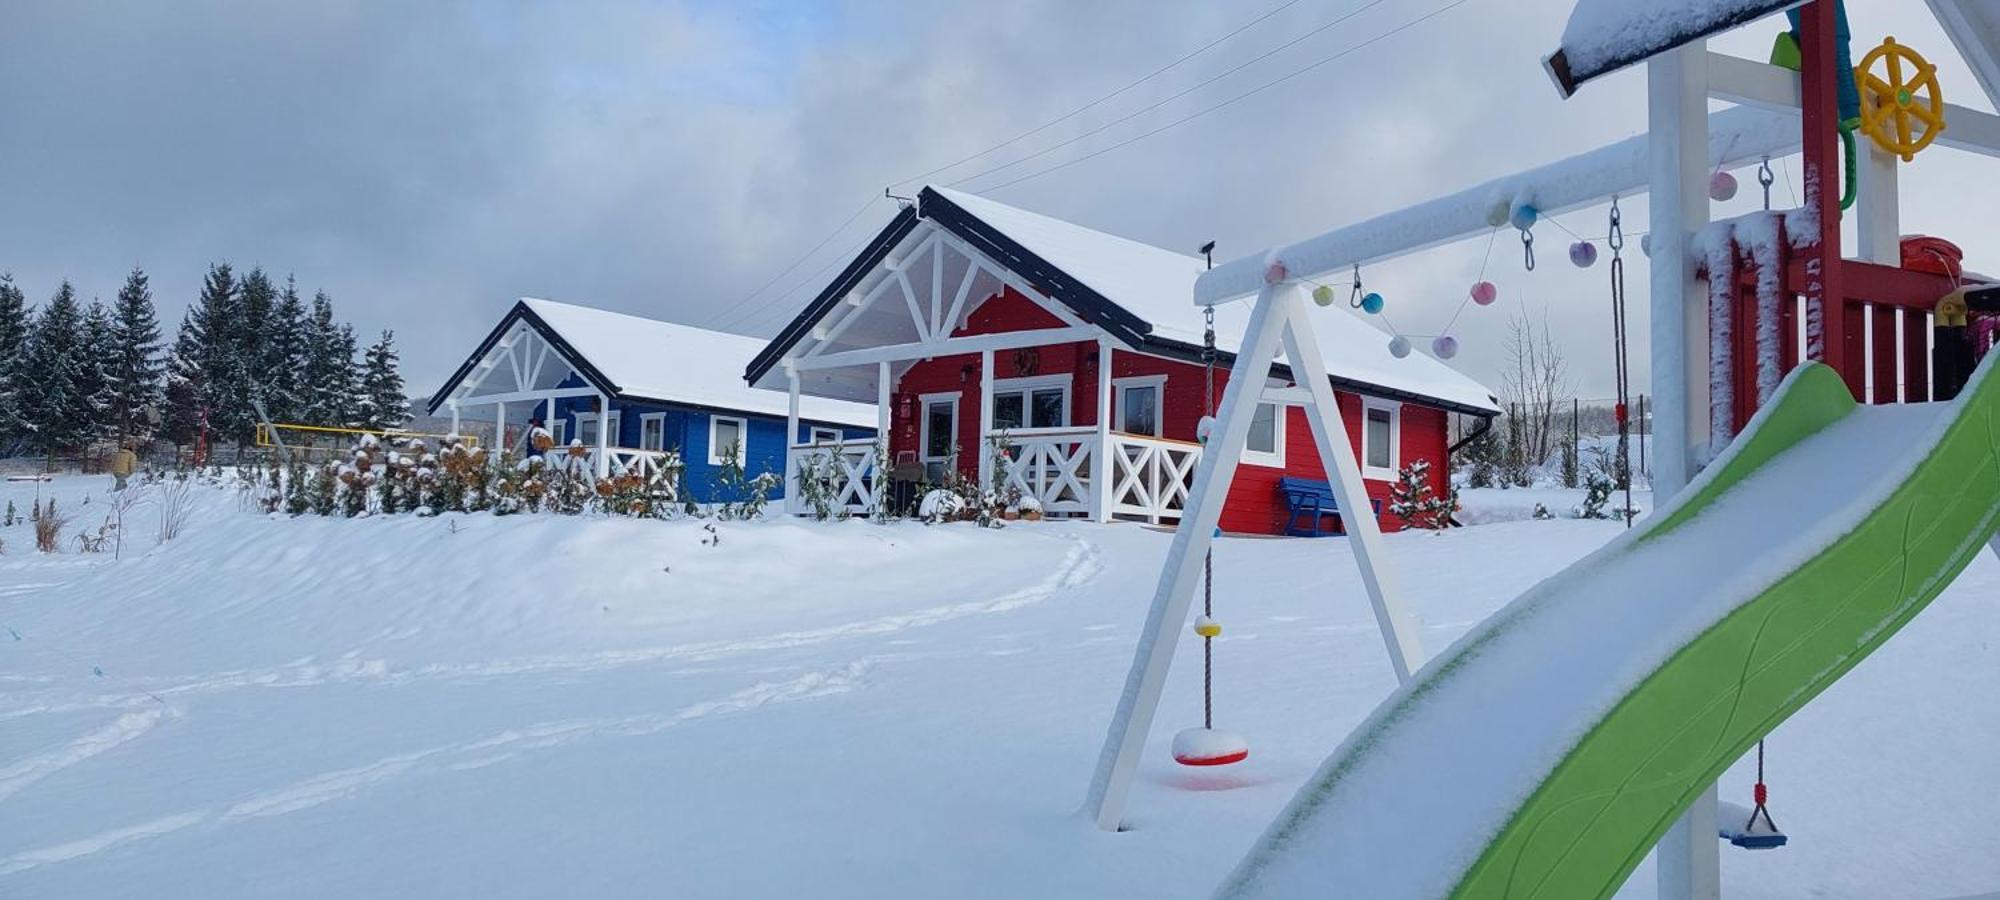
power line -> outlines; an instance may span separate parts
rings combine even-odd
[[[762,306],[767,308],[773,303],[795,296],[801,291],[820,283],[828,271],[852,259],[876,237],[871,234],[849,248],[843,253],[834,256],[792,287],[784,291]],[[754,320],[756,316],[752,315],[741,320],[745,322]]]
[[[1076,158],[1059,163],[1018,178],[981,189],[982,192],[997,191],[1088,160],[1168,130],[1242,100],[1386,39],[1464,4],[1469,0],[1454,0],[1446,5],[1367,40],[1238,95],[1151,130]]]
[[[1361,6],[1265,52],[1178,92],[1112,121],[1085,131],[1068,139],[1011,161],[953,181],[954,186],[1008,169],[1078,142],[1159,108],[1320,34],[1382,4],[1385,0],[1370,0]]]
[[[750,302],[814,255],[850,226],[881,197],[872,195],[864,203],[809,249],[757,288],[737,301],[732,312],[726,312],[717,321],[717,327],[722,327],[726,323],[739,320],[743,315],[760,310],[784,296],[783,294],[755,307],[746,307]]]
[[[1233,30],[1117,89],[1090,101],[1058,117],[1043,123],[1006,140],[948,164],[894,183],[900,185],[923,180],[1019,142],[1121,95],[1181,65],[1296,4],[1299,0],[1288,0]]]

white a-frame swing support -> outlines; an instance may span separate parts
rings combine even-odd
[[[1139,762],[1208,551],[1274,357],[1282,345],[1294,378],[1310,400],[1308,415],[1316,448],[1326,466],[1352,551],[1399,682],[1406,683],[1424,658],[1414,628],[1397,600],[1393,580],[1383,561],[1380,531],[1307,314],[1303,292],[1275,263],[1255,301],[1244,345],[1240,348],[1164,565],[1141,638],[1091,783],[1086,807],[1101,830],[1118,830]]]

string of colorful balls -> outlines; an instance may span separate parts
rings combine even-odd
[[[1450,332],[1468,302],[1483,307],[1492,305],[1498,298],[1498,287],[1484,277],[1501,225],[1510,225],[1522,235],[1525,266],[1531,272],[1534,268],[1532,228],[1540,219],[1540,210],[1531,202],[1517,198],[1512,204],[1498,205],[1489,220],[1493,227],[1478,276],[1440,334],[1432,336],[1431,351],[1438,359],[1449,360],[1457,355],[1460,343]],[[1380,293],[1364,290],[1358,263],[1351,282],[1331,284],[1308,280],[1314,286],[1311,295],[1317,305],[1329,308],[1337,298],[1334,285],[1350,287],[1349,305],[1367,314],[1381,316],[1387,324],[1386,301]],[[1599,256],[1596,239],[1584,238],[1551,217],[1550,222],[1576,239],[1568,248],[1568,258],[1579,269],[1592,268]],[[1718,202],[1734,198],[1738,185],[1734,175],[1718,170],[1710,180],[1710,196]],[[1390,324],[1392,335],[1387,349],[1397,359],[1407,358],[1413,349],[1408,336]],[[1650,258],[1650,235],[1643,232],[1638,235],[1642,252]]]

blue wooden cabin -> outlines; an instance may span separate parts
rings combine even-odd
[[[429,401],[430,413],[452,417],[454,431],[479,431],[518,456],[533,453],[532,427],[546,426],[558,448],[580,447],[600,477],[631,471],[651,473],[676,453],[684,468],[683,483],[692,499],[702,502],[742,499],[720,488],[718,480],[733,446],[746,475],[785,474],[788,451],[792,446],[865,443],[873,439],[877,414],[871,405],[804,396],[793,411],[787,393],[751,387],[741,373],[765,344],[764,340],[543,299],[527,298],[518,301]],[[769,496],[778,500],[789,485],[782,484]],[[796,428],[787,440],[787,422],[796,419]]]

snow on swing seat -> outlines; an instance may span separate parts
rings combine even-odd
[[[1237,763],[1248,757],[1249,749],[1244,737],[1235,733],[1198,727],[1183,730],[1176,734],[1172,743],[1172,752],[1176,762],[1190,766],[1217,766]]]

